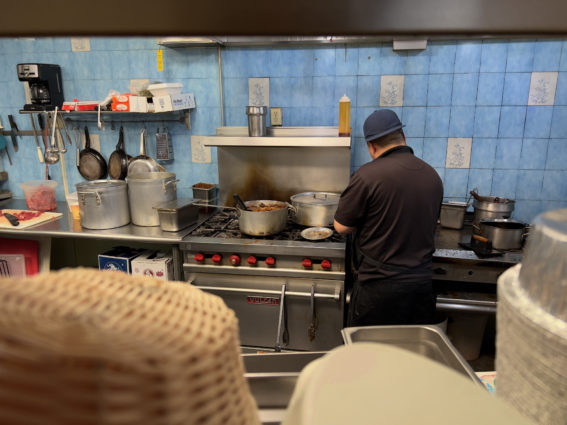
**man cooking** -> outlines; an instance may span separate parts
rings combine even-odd
[[[432,288],[432,275],[431,266],[434,249],[434,235],[443,195],[443,184],[437,172],[429,165],[414,155],[412,148],[406,145],[406,138],[402,129],[403,125],[394,111],[385,109],[373,112],[364,123],[363,132],[372,161],[359,168],[352,176],[348,186],[342,193],[335,216],[334,227],[340,233],[356,232],[354,239],[355,266],[358,272],[355,281],[348,314],[348,326],[419,324],[433,323],[435,311],[435,295]]]

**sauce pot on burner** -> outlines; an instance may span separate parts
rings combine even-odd
[[[285,202],[272,200],[256,200],[243,202],[248,210],[244,210],[237,205],[236,209],[238,217],[240,231],[248,235],[255,236],[265,236],[274,235],[284,230],[287,224],[288,214],[288,208],[289,204]]]

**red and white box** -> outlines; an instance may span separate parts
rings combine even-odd
[[[134,94],[127,93],[125,94],[121,94],[116,96],[112,96],[111,111],[132,112],[148,112],[148,103],[146,97],[138,96]]]
[[[132,275],[143,275],[166,281],[173,280],[173,260],[171,256],[159,251],[146,250],[132,261]]]

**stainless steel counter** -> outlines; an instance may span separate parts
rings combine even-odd
[[[66,202],[58,202],[56,212],[63,213],[62,217],[56,220],[21,230],[16,227],[8,229],[0,229],[0,235],[22,236],[91,238],[102,239],[107,239],[119,241],[132,241],[157,243],[176,244],[182,240],[195,228],[207,218],[210,214],[200,214],[197,223],[186,228],[178,232],[166,232],[161,230],[159,226],[155,227],[150,227],[138,226],[131,224],[117,228],[104,230],[90,230],[81,227],[79,222],[74,220],[67,206]],[[11,200],[0,201],[0,209],[28,209],[24,199],[9,199]]]
[[[119,228],[104,230],[91,230],[82,228],[79,222],[73,219],[65,202],[57,202],[57,212],[62,213],[62,217],[56,220],[21,230],[17,228],[0,229],[0,236],[20,237],[24,239],[32,238],[47,241],[51,238],[101,239],[122,242],[156,243],[172,245],[178,252],[181,242],[189,243],[193,240],[189,233],[208,218],[212,213],[200,213],[197,223],[178,232],[166,232],[157,227],[146,227],[130,224]],[[471,226],[466,224],[462,230],[455,230],[438,227],[435,240],[436,246],[433,260],[434,278],[442,280],[449,280],[471,282],[495,283],[500,274],[508,268],[520,262],[522,258],[522,252],[507,252],[500,256],[485,258],[479,258],[473,251],[467,250],[459,246],[460,242],[470,242],[472,231]],[[0,209],[27,209],[25,199],[8,199],[0,202]],[[41,269],[46,270],[45,266]]]
[[[458,243],[470,243],[472,232],[472,226],[466,224],[461,230],[457,230],[444,228],[438,225],[435,237],[435,242],[436,250],[434,253],[434,258],[445,259],[449,259],[479,262],[485,262],[491,264],[499,264],[512,266],[521,262],[522,256],[522,251],[508,251],[499,256],[484,258],[479,258],[473,251],[462,248]]]

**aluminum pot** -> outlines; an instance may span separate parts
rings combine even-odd
[[[126,182],[119,180],[95,180],[76,184],[79,206],[81,227],[92,229],[109,229],[124,226],[130,222],[130,212],[129,208]]]
[[[334,222],[334,216],[338,206],[340,194],[327,192],[305,192],[291,196],[291,202],[293,207],[292,212],[292,219],[297,223],[304,226],[317,227],[332,226]]]
[[[519,221],[507,219],[483,219],[478,226],[474,225],[475,230],[492,242],[492,247],[501,250],[510,250],[521,249],[525,238],[527,236],[525,223]]]
[[[274,235],[285,229],[287,223],[288,213],[288,204],[284,202],[272,200],[256,200],[252,201],[247,201],[244,203],[249,210],[246,210],[236,207],[239,218],[239,227],[241,232],[253,236],[263,236]]]
[[[510,217],[515,207],[515,201],[511,199],[487,196],[482,196],[483,202],[476,199],[473,202],[474,211],[473,224],[478,225],[482,219],[499,219],[497,218],[505,219]]]
[[[175,174],[170,172],[149,172],[130,175],[126,178],[128,186],[128,197],[131,211],[132,223],[139,226],[159,226],[159,218],[158,211],[153,207],[160,204],[177,199],[176,185],[178,181]]]

